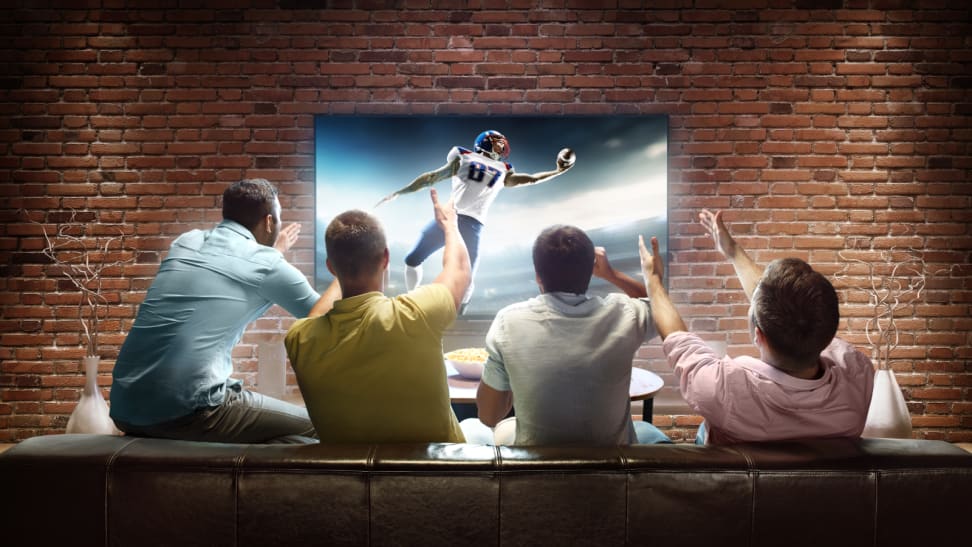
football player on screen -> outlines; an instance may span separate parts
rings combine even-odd
[[[473,151],[456,145],[449,151],[446,163],[437,169],[421,174],[408,185],[388,195],[377,203],[376,207],[394,199],[400,195],[417,191],[448,178],[452,180],[451,198],[458,214],[459,231],[467,247],[474,276],[476,270],[480,235],[488,209],[503,188],[534,184],[547,181],[563,173],[572,167],[576,158],[570,149],[562,149],[556,158],[556,169],[532,174],[515,173],[511,164],[506,162],[511,147],[505,136],[495,130],[486,130],[476,137]],[[405,280],[407,290],[412,290],[422,282],[422,264],[425,259],[444,245],[444,234],[433,219],[423,230],[419,240],[405,258]],[[464,311],[472,295],[473,287],[472,282],[463,299],[460,314]]]

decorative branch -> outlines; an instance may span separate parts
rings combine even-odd
[[[927,283],[928,274],[925,260],[920,252],[912,248],[902,249],[892,248],[881,253],[881,261],[869,262],[848,255],[846,251],[839,251],[838,255],[845,263],[841,270],[835,274],[834,278],[846,280],[851,277],[850,270],[854,264],[863,266],[866,273],[866,286],[860,287],[868,297],[868,302],[872,309],[872,313],[865,325],[865,336],[872,347],[880,368],[889,367],[889,362],[892,351],[899,346],[900,339],[896,317],[899,311],[912,305],[921,299]],[[886,265],[891,269],[886,276],[877,270],[877,265]]]
[[[118,236],[102,237],[86,235],[85,225],[77,220],[77,211],[72,210],[69,220],[65,223],[61,223],[53,236],[49,235],[47,227],[37,221],[31,221],[40,225],[46,242],[43,252],[58,268],[59,274],[64,276],[81,294],[78,303],[78,318],[83,330],[83,339],[87,356],[98,356],[98,335],[100,331],[100,322],[107,314],[109,302],[103,294],[103,272],[107,269],[124,265],[133,261],[134,256],[112,261],[106,261],[112,249],[124,251],[125,235],[120,229]]]

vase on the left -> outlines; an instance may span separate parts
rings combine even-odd
[[[107,404],[97,384],[98,367],[100,363],[100,356],[84,356],[83,361],[86,378],[85,386],[79,402],[70,417],[66,429],[66,433],[79,433],[116,435],[121,433],[110,418]]]

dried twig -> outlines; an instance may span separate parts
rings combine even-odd
[[[107,316],[108,299],[102,294],[103,284],[103,272],[107,269],[133,262],[134,256],[112,261],[106,261],[112,250],[124,251],[125,235],[120,229],[118,236],[103,237],[86,235],[85,224],[76,220],[77,212],[72,210],[71,216],[68,221],[57,226],[55,234],[49,236],[47,227],[37,221],[31,221],[41,225],[46,244],[43,252],[81,294],[78,304],[78,318],[83,330],[83,340],[86,346],[86,356],[98,356],[98,337],[101,319]]]
[[[925,261],[922,254],[914,248],[900,249],[892,248],[881,253],[881,261],[870,262],[849,256],[846,251],[839,251],[838,255],[845,263],[841,270],[835,274],[835,278],[847,280],[853,275],[849,273],[852,265],[862,265],[866,273],[866,286],[860,287],[867,295],[869,304],[872,308],[872,314],[865,325],[865,336],[874,350],[879,366],[883,368],[889,367],[889,361],[892,351],[900,344],[899,332],[896,320],[899,311],[908,307],[920,300],[925,289],[928,275]],[[890,270],[886,276],[875,270],[879,265],[889,266]]]

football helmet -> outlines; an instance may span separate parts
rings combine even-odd
[[[475,140],[474,147],[475,151],[493,159],[499,161],[508,157],[510,150],[510,146],[506,137],[497,131],[493,130],[488,130],[479,134]]]

